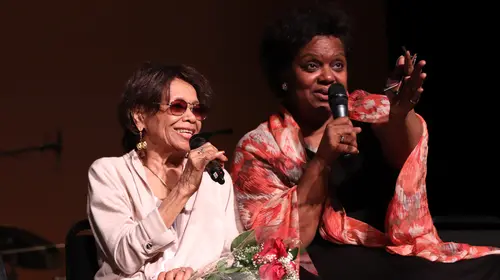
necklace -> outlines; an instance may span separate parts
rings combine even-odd
[[[167,185],[164,180],[160,177],[154,172],[146,165],[144,165],[151,173],[159,179],[164,186],[168,189]]]

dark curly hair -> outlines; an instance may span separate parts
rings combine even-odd
[[[176,78],[183,80],[193,86],[196,91],[199,102],[209,108],[211,99],[213,92],[208,80],[199,72],[195,68],[185,65],[165,65],[157,63],[148,62],[144,62],[131,76],[126,83],[118,109],[118,115],[121,126],[123,130],[122,145],[126,152],[136,148],[139,138],[139,132],[135,124],[132,113],[136,110],[140,110],[145,113],[153,115],[158,112],[161,101],[164,93],[167,100],[169,99],[169,90],[171,82]]]
[[[267,78],[269,86],[277,95],[280,99],[286,97],[286,92],[281,89],[281,85],[283,82],[283,75],[291,66],[292,62],[301,49],[311,41],[316,36],[334,36],[340,39],[343,44],[347,56],[349,50],[350,34],[350,21],[347,15],[334,4],[330,3],[316,3],[306,7],[295,8],[286,15],[270,25],[266,29],[261,43],[260,52],[261,63],[264,74]]]

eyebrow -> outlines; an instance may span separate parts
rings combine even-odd
[[[322,56],[323,55],[320,55],[312,53],[307,53],[303,55],[298,58],[303,59],[304,59],[309,57],[314,58]],[[340,52],[336,54],[331,57],[344,57],[346,56],[344,52]]]
[[[182,100],[188,103],[195,104],[193,105],[200,104],[199,100],[197,100],[192,102],[188,101],[183,98],[179,97],[175,97],[170,99],[172,100],[168,102],[170,103],[170,102],[178,100]]]

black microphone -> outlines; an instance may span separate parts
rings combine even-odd
[[[334,118],[344,117],[348,116],[348,97],[345,89],[340,83],[335,83],[330,86],[328,90],[328,101]]]
[[[330,86],[328,90],[328,101],[334,118],[344,117],[348,117],[348,98],[347,93],[343,85],[338,83],[335,83]],[[343,154],[342,157],[345,158],[350,158],[352,154]]]
[[[195,149],[201,146],[207,142],[210,137],[216,134],[230,134],[234,131],[231,129],[224,129],[226,130],[221,130],[213,132],[200,133],[192,136],[189,141],[191,149]],[[218,161],[214,160],[208,163],[205,169],[213,181],[217,182],[221,185],[225,183],[224,176],[224,172],[221,165]]]

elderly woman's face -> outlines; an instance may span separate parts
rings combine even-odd
[[[200,131],[201,127],[201,120],[197,119],[193,111],[192,105],[199,104],[196,91],[192,85],[180,79],[173,79],[170,85],[169,95],[169,100],[166,100],[164,95],[160,109],[155,115],[147,116],[144,120],[144,127],[146,131],[146,140],[148,143],[148,150],[153,147],[157,147],[161,150],[174,151],[181,151],[186,152],[190,150],[189,144],[189,140],[192,136]],[[177,112],[173,114],[174,108],[169,108],[168,104],[175,103],[182,100],[190,104],[186,110],[182,113]]]
[[[294,98],[299,110],[303,113],[309,112],[314,114],[319,112],[313,109],[319,109],[330,115],[330,110],[328,102],[328,89],[331,84],[336,83],[341,83],[347,90],[347,67],[345,51],[344,47],[340,39],[332,36],[316,36],[305,46],[299,52],[292,64],[292,80],[291,89],[295,94]]]

